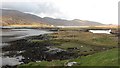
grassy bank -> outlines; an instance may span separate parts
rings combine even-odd
[[[30,63],[23,65],[18,66],[20,67],[25,67],[30,66],[34,68],[34,66],[67,66],[68,61],[69,62],[73,62],[73,61],[78,63],[73,66],[118,66],[118,49],[114,48],[116,49],[113,49],[106,51],[98,53],[91,55],[86,56],[77,58],[75,59],[65,60],[59,61],[61,60],[56,60],[49,62],[48,61],[36,62],[37,63],[31,62]]]

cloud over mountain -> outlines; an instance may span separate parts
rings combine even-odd
[[[23,12],[33,13],[37,15],[43,17],[41,16],[45,17],[48,16],[57,18],[55,17],[61,17],[62,15],[60,14],[62,14],[59,9],[58,7],[57,9],[57,7],[54,3],[50,2],[43,2],[39,3],[33,2],[3,2],[2,4],[2,8],[6,9],[17,10]]]

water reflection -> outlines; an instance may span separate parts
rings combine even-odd
[[[89,32],[96,33],[102,33],[107,34],[111,34],[111,30],[89,30]]]

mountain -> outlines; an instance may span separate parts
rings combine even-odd
[[[30,14],[25,13],[15,10],[3,10],[2,8],[1,12],[2,10],[2,16],[0,16],[0,19],[2,19],[2,24],[3,26],[14,25],[29,25],[32,26],[30,25],[43,26],[51,26],[49,24],[45,23],[40,20],[41,18],[37,16]]]
[[[47,17],[44,17],[42,21],[47,22],[50,24],[56,25],[59,26],[96,26],[103,25],[103,24],[96,22],[84,20],[75,19],[73,20],[67,20],[59,19],[55,19]]]
[[[50,25],[59,26],[93,26],[104,25],[102,24],[97,22],[82,20],[77,19],[71,20],[57,19],[49,18],[51,17],[46,17],[42,18],[35,15],[30,14],[21,12],[16,10],[11,10],[1,9],[2,13],[2,16],[0,16],[0,21],[2,18],[2,22],[3,26],[6,25],[18,25],[22,24],[27,25],[31,25],[35,24],[44,26],[45,25],[52,26]]]

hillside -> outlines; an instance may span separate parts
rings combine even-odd
[[[51,25],[60,26],[95,26],[104,25],[102,24],[97,22],[82,20],[77,19],[71,20],[67,20],[59,19],[55,19],[47,17],[42,18],[35,15],[30,14],[21,12],[16,10],[11,10],[1,9],[2,11],[2,16],[0,16],[0,20],[1,18],[2,20],[3,27],[5,25],[30,25],[37,24],[38,26],[38,24],[42,26],[48,25],[47,26]]]
[[[2,19],[2,25],[5,26],[9,26],[7,25],[12,26],[10,25],[15,26],[24,26],[22,25],[26,26],[24,25],[29,26],[41,26],[39,27],[43,26],[47,26],[45,27],[49,26],[51,26],[46,23],[44,23],[38,19],[40,19],[41,18],[34,15],[28,14],[15,10],[2,10],[2,17],[1,15],[0,19]]]
[[[96,22],[84,20],[75,19],[73,20],[67,20],[59,19],[55,19],[48,17],[44,17],[43,20],[45,22],[47,22],[54,25],[61,26],[98,26],[103,25],[103,24]]]

